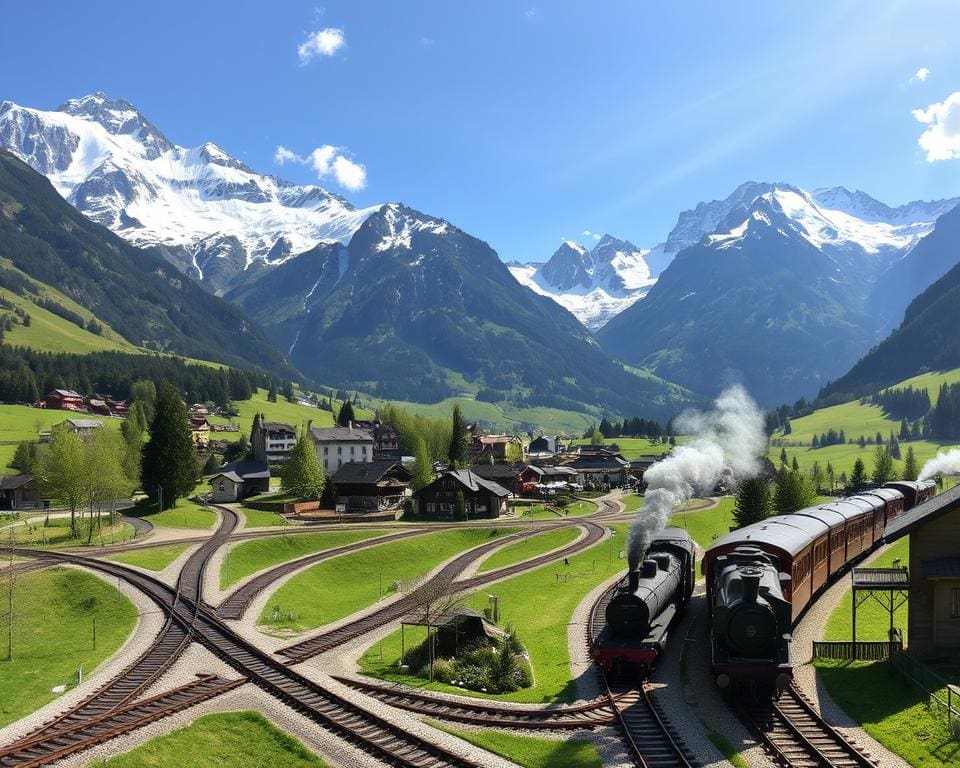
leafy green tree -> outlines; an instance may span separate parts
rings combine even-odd
[[[38,448],[36,443],[28,441],[23,441],[18,444],[13,457],[9,464],[10,467],[17,470],[23,474],[34,474],[34,468],[37,462]]]
[[[91,470],[86,466],[83,442],[79,435],[64,427],[57,427],[52,430],[51,440],[37,462],[38,474],[43,491],[55,502],[67,506],[70,511],[71,538],[79,538],[76,515],[78,509],[84,500],[86,483]]]
[[[826,476],[823,469],[819,463],[819,461],[814,461],[814,462],[810,469],[810,478],[815,491],[819,492],[820,488],[824,486]]]
[[[788,513],[795,512],[811,505],[816,497],[815,491],[808,477],[798,470],[788,470],[784,468],[779,472],[774,497],[774,506],[781,513]]]
[[[603,445],[605,440],[603,432],[599,428],[595,428],[592,432],[590,436],[590,443],[593,445]]]
[[[919,474],[919,467],[912,446],[908,446],[904,462],[904,467],[902,477],[905,480],[916,480]]]
[[[95,530],[100,530],[104,505],[129,496],[138,480],[137,476],[130,476],[125,465],[126,453],[126,442],[123,436],[116,432],[105,428],[96,430],[91,436],[83,441],[85,464],[89,467],[95,467],[96,471],[88,473],[85,490],[88,513],[87,544],[91,544]]]
[[[326,478],[320,460],[312,443],[305,435],[300,435],[288,459],[281,468],[281,477],[284,490],[305,500],[318,500],[322,497],[326,483]]]
[[[351,400],[347,399],[343,401],[338,414],[336,422],[339,426],[344,427],[355,420],[354,409]]]
[[[734,526],[738,528],[760,521],[770,516],[773,512],[773,503],[770,486],[765,476],[745,479],[737,484],[735,505],[733,513]]]
[[[157,397],[157,389],[155,384],[152,380],[146,379],[142,379],[133,383],[131,387],[131,399],[133,404],[139,404],[142,410],[142,415],[144,419],[144,425],[151,423],[153,419],[155,405]]]
[[[467,426],[461,412],[459,404],[455,404],[451,415],[451,435],[448,454],[449,464],[454,468],[461,468],[468,465],[468,445]]]
[[[130,411],[127,418],[120,426],[120,433],[123,439],[122,452],[123,470],[133,489],[140,483],[142,454],[146,425],[144,418],[144,410],[138,401]]]
[[[433,465],[424,439],[421,437],[417,439],[417,448],[415,454],[415,460],[411,474],[411,486],[414,491],[418,491],[433,482],[434,478]]]
[[[872,482],[878,484],[882,484],[894,479],[896,475],[892,456],[886,446],[880,444],[876,446],[874,454],[874,465],[871,477]]]
[[[454,507],[454,519],[458,521],[465,521],[467,517],[465,510],[465,501],[463,493],[461,489],[458,489],[455,496]]]
[[[867,476],[864,464],[861,458],[857,458],[846,486],[849,491],[859,491],[867,482]]]
[[[249,440],[245,434],[241,434],[238,440],[227,445],[224,454],[224,462],[228,463],[249,458],[253,452]]]
[[[211,452],[206,455],[206,456],[200,472],[201,476],[207,476],[216,473],[220,466],[220,462],[215,453]]]
[[[176,501],[190,493],[195,486],[198,478],[194,447],[187,416],[187,409],[174,387],[164,382],[158,390],[155,413],[150,426],[150,438],[143,447],[141,476],[142,488],[153,498],[158,498],[161,487],[163,508],[176,507]]]

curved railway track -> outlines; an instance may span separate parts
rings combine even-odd
[[[287,658],[290,665],[299,664],[315,656],[340,646],[400,618],[420,605],[425,595],[433,592],[435,584],[449,584],[450,593],[466,591],[574,554],[592,545],[602,539],[606,529],[596,523],[580,521],[576,524],[585,525],[588,531],[585,537],[560,550],[490,572],[457,581],[459,575],[494,548],[534,535],[537,531],[526,530],[485,544],[461,554],[450,561],[427,582],[400,599],[364,617],[282,649],[276,653]]]
[[[776,701],[737,705],[742,720],[758,735],[767,749],[780,765],[796,768],[875,768],[875,764],[868,755],[846,739],[824,720],[795,687],[791,686]]]
[[[450,721],[490,727],[521,729],[578,729],[609,725],[614,722],[614,715],[606,698],[572,705],[564,705],[550,709],[527,707],[505,707],[494,701],[471,701],[464,699],[445,698],[396,686],[384,685],[333,675],[333,679],[351,688],[392,706],[418,714]]]
[[[641,768],[694,768],[697,764],[688,757],[677,732],[660,714],[653,703],[644,682],[621,680],[611,680],[601,668],[596,666],[602,688],[614,712],[625,743],[635,764]],[[592,608],[587,625],[587,638],[591,645],[604,625],[604,611],[616,588],[615,583],[601,595]]]

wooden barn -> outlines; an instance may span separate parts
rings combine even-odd
[[[885,538],[888,542],[909,534],[910,560],[909,564],[908,643],[911,653],[921,656],[939,655],[944,652],[955,653],[960,647],[960,485],[914,508],[888,525]]]

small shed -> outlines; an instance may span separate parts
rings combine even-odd
[[[37,508],[43,506],[39,484],[36,478],[31,475],[17,475],[15,476],[0,476],[0,511],[11,511]]]
[[[237,461],[223,466],[208,481],[211,487],[211,499],[216,503],[236,502],[248,497],[269,491],[270,474],[269,469],[265,463],[253,461]]]
[[[506,637],[506,633],[488,620],[480,612],[459,604],[451,607],[439,615],[430,615],[426,609],[416,611],[402,621],[402,626],[420,626],[433,628],[436,632],[436,645],[438,656],[455,656],[462,647],[484,638],[492,640],[500,640]],[[403,639],[401,645],[406,646]]]

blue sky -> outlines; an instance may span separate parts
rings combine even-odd
[[[45,109],[96,89],[129,99],[178,145],[191,146],[212,140],[256,169],[304,182],[318,180],[310,162],[275,163],[278,146],[303,159],[320,146],[323,184],[361,205],[397,200],[449,220],[495,246],[504,259],[546,259],[563,237],[588,241],[583,231],[608,232],[648,247],[665,237],[680,210],[727,194],[744,180],[783,180],[808,188],[837,185],[859,188],[888,203],[960,194],[960,94],[960,51],[955,43],[960,23],[960,2],[691,3],[617,2],[325,2],[166,3],[148,6],[126,2],[5,4],[0,36],[0,98]]]

